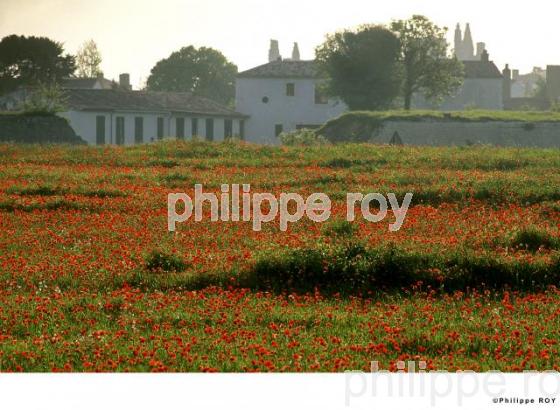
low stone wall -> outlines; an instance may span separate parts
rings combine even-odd
[[[85,143],[74,131],[66,120],[60,117],[53,115],[34,115],[12,114],[0,114],[0,142],[31,143],[52,143],[81,144]]]
[[[385,143],[398,142],[399,138],[402,143],[406,145],[459,146],[478,144],[486,144],[500,146],[509,146],[555,148],[560,148],[560,122],[469,121],[456,121],[427,119],[414,121],[384,121],[378,129],[372,132],[371,142]]]

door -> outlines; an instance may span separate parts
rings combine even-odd
[[[119,116],[117,117],[116,118],[116,144],[119,145],[124,145],[125,141],[125,126],[124,117],[120,116]]]
[[[214,120],[212,119],[206,119],[206,139],[209,141],[213,141],[214,139]]]
[[[104,145],[105,143],[105,116],[96,116],[96,144],[99,145]]]
[[[179,139],[184,139],[185,137],[185,120],[183,117],[180,117],[176,118],[176,137]]]
[[[139,144],[143,143],[143,117],[135,117],[135,144]]]

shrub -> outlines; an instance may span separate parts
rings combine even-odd
[[[322,231],[325,236],[334,237],[349,237],[353,236],[355,229],[354,225],[350,222],[345,220],[336,220],[324,225]]]
[[[313,130],[307,129],[302,129],[294,131],[282,133],[279,137],[283,145],[292,146],[306,146],[323,145],[327,143],[327,140],[323,137],[316,134]]]
[[[517,232],[511,242],[511,246],[517,248],[524,248],[532,252],[535,252],[541,248],[546,249],[558,249],[560,244],[558,239],[552,236],[549,232],[533,227],[528,228]]]
[[[145,259],[145,265],[146,269],[152,272],[181,272],[187,269],[187,264],[180,258],[178,256],[160,251],[152,251]]]
[[[172,168],[178,166],[179,164],[177,161],[165,159],[157,159],[146,162],[148,163],[145,164],[150,167],[150,166],[157,167]]]
[[[243,286],[278,291],[287,291],[310,292],[317,290],[327,294],[332,293],[364,295],[371,292],[399,290],[406,290],[419,285],[443,292],[464,291],[475,288],[533,290],[557,284],[560,279],[560,258],[556,257],[551,263],[518,261],[508,261],[488,255],[479,255],[466,251],[443,254],[436,253],[426,254],[405,251],[394,246],[372,249],[368,249],[354,242],[350,242],[343,245],[330,246],[322,245],[316,248],[299,249],[265,254],[259,258],[253,268],[245,273]]]
[[[67,190],[60,188],[55,188],[50,186],[44,185],[39,185],[41,186],[25,187],[20,188],[16,187],[11,187],[6,190],[7,193],[12,194],[22,195],[37,196],[50,196],[61,195],[66,194]]]

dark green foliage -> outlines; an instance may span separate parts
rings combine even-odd
[[[400,81],[398,65],[399,49],[399,39],[389,30],[381,26],[365,25],[360,27],[355,31],[347,30],[327,36],[326,41],[316,49],[316,58],[320,70],[330,79],[325,85],[326,92],[330,95],[340,97],[352,110],[375,109],[387,109],[399,93]]]
[[[331,237],[350,237],[354,234],[355,228],[352,223],[343,219],[341,220],[336,220],[324,225],[322,231],[324,235]]]
[[[62,199],[58,199],[56,200],[43,203],[38,203],[26,205],[21,204],[11,200],[0,202],[0,211],[12,212],[16,211],[31,212],[39,210],[74,210],[91,211],[92,209],[85,204],[75,202]]]
[[[34,86],[41,83],[48,84],[59,82],[62,78],[67,77],[75,71],[75,61],[72,55],[63,55],[63,48],[62,44],[44,37],[10,35],[0,40],[0,94],[10,92],[23,85]]]
[[[367,249],[359,244],[351,242],[342,245],[304,249],[289,250],[283,253],[269,254],[262,256],[250,271],[245,273],[243,285],[252,287],[284,291],[310,292],[316,290],[326,293],[363,294],[380,291],[404,290],[420,286],[448,292],[477,288],[530,290],[541,289],[560,283],[560,259],[555,259],[551,264],[520,262],[512,262],[486,255],[479,256],[468,252],[444,254],[424,254],[404,251],[393,246],[375,249]]]
[[[197,49],[191,45],[172,53],[168,58],[160,60],[152,69],[147,81],[147,88],[151,91],[165,91],[188,92],[215,100],[224,104],[232,104],[235,94],[235,80],[237,72],[237,67],[226,59],[224,55],[218,51],[211,48],[202,47]]]
[[[160,251],[152,251],[145,259],[145,265],[146,269],[152,272],[181,272],[187,269],[187,264],[178,256]]]
[[[164,159],[158,159],[154,160],[151,160],[146,163],[147,166],[161,167],[168,168],[172,168],[178,166],[179,164],[178,162],[174,160]]]
[[[86,144],[75,132],[70,126],[67,120],[50,113],[35,113],[32,115],[29,113],[19,113],[15,114],[0,114],[0,143],[5,142],[9,142],[31,144],[69,144],[84,145]]]
[[[420,93],[429,100],[438,101],[451,94],[459,88],[463,82],[464,71],[462,63],[455,57],[449,57],[447,52],[448,46],[446,39],[447,29],[439,27],[424,16],[414,15],[411,19],[395,21],[391,24],[391,28],[397,35],[400,41],[400,60],[403,77],[402,95],[405,109],[409,111],[414,93]]]
[[[511,242],[511,246],[517,248],[524,248],[530,251],[534,252],[540,249],[557,249],[560,247],[560,243],[559,239],[554,237],[546,231],[540,230],[534,227],[530,227],[528,228],[517,232]]]
[[[66,194],[67,190],[60,188],[55,188],[50,186],[44,185],[39,186],[34,186],[21,188],[15,187],[10,187],[5,191],[9,194],[25,195],[32,196],[48,196],[61,195]]]

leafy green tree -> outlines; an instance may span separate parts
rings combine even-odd
[[[404,100],[404,108],[408,111],[411,107],[412,96],[416,93],[420,93],[429,100],[437,102],[454,93],[462,84],[464,76],[463,65],[454,57],[449,57],[447,52],[448,46],[445,37],[448,28],[440,28],[424,16],[414,15],[411,19],[395,21],[391,24],[391,28],[400,40],[401,52],[400,58],[403,77],[402,95]]]
[[[233,102],[235,94],[235,82],[237,71],[237,67],[226,59],[222,53],[214,49],[203,47],[197,49],[191,45],[172,53],[168,58],[161,60],[152,68],[151,73],[147,81],[147,89],[151,91],[187,91],[197,95],[206,97],[225,104],[229,104]]]
[[[45,37],[24,36],[10,35],[0,40],[0,94],[12,91],[18,87],[24,85],[35,86],[41,83],[46,84],[56,83],[73,73],[75,69],[75,60],[73,56],[63,53],[63,45]]]
[[[383,26],[369,25],[364,25],[353,31],[347,30],[328,35],[324,43],[316,48],[316,59],[319,69],[328,79],[324,86],[327,94],[341,98],[348,105],[351,110],[376,110],[388,108],[399,93],[400,89],[399,52],[399,40],[392,32]]]
[[[103,74],[103,73],[100,67],[102,61],[102,57],[97,45],[92,39],[84,43],[76,55],[77,71],[77,76],[81,78],[93,78]]]
[[[55,114],[58,112],[65,111],[67,101],[64,92],[59,85],[55,83],[49,84],[43,84],[39,83],[36,88],[23,103],[23,112],[30,114]]]

